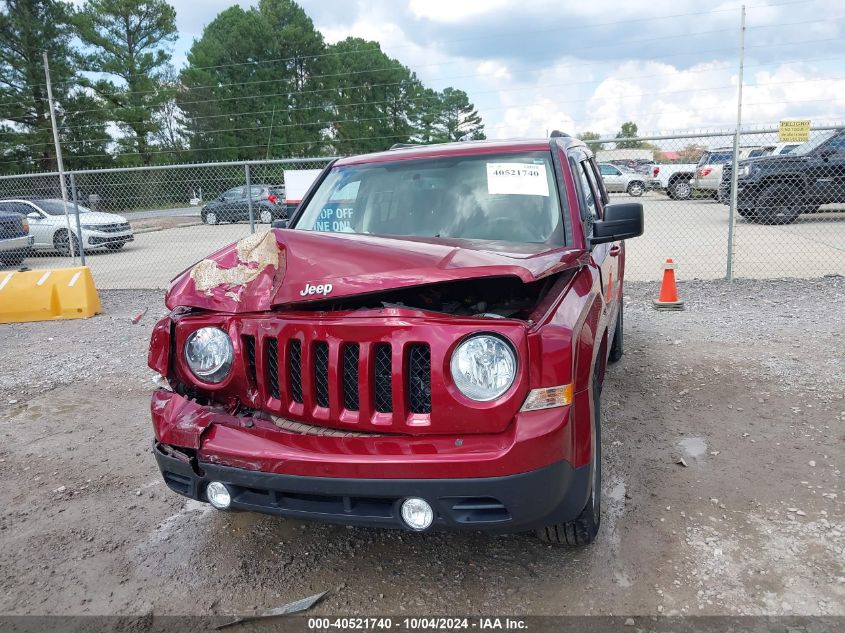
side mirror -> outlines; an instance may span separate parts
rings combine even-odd
[[[603,219],[597,220],[592,224],[593,235],[590,241],[593,245],[632,238],[642,235],[644,228],[644,221],[643,204],[626,202],[609,204],[605,207]]]
[[[271,228],[278,229],[283,229],[287,228],[289,221],[286,217],[285,219],[281,219],[275,220],[271,223]]]

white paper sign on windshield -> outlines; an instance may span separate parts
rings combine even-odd
[[[489,194],[507,194],[549,196],[549,190],[545,164],[509,163],[487,163],[487,181]]]

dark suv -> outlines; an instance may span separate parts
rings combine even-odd
[[[800,214],[818,211],[821,204],[845,202],[845,129],[839,129],[824,131],[786,155],[773,155],[743,160],[738,163],[737,197],[737,212],[748,220],[763,224],[788,224],[794,222]],[[729,204],[730,196],[731,164],[724,166],[719,189],[719,198]]]
[[[251,198],[253,217],[255,221],[268,224],[275,220],[287,218],[287,212],[285,202],[285,190],[284,186],[265,185],[257,184],[250,187],[242,186],[233,188],[225,192],[217,198],[207,203],[201,210],[201,220],[207,224],[217,224],[223,222],[249,221],[249,203]]]

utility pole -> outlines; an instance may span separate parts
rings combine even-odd
[[[739,57],[737,108],[737,118],[733,146],[729,216],[728,245],[726,276],[728,283],[733,281],[734,236],[736,219],[738,171],[738,156],[742,117],[742,97],[746,24],[746,7],[742,4],[741,11],[740,46]]]
[[[52,126],[52,130],[55,148],[65,217],[67,226],[69,250],[71,254],[74,266],[76,262],[76,249],[74,245],[74,235],[72,231],[68,211],[68,203],[63,162],[57,127],[51,84],[49,70],[49,66],[47,52],[43,50],[43,57],[49,106]],[[78,241],[81,245],[81,232]]]

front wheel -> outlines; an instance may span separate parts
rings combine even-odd
[[[758,223],[768,225],[779,225],[790,224],[796,220],[803,210],[801,195],[794,185],[783,183],[770,186],[764,190],[758,199],[755,210],[757,216],[755,219]]]
[[[634,181],[629,184],[627,190],[628,194],[634,197],[638,197],[642,196],[645,190],[645,187],[643,183],[638,181]]]
[[[67,230],[58,230],[54,236],[53,242],[55,250],[62,256],[71,256],[71,244],[72,244],[74,255],[80,255],[80,246],[78,238],[74,234],[70,234],[70,239]]]
[[[599,378],[599,360],[597,360],[592,382],[593,400],[594,409],[593,414],[594,440],[593,447],[590,496],[583,510],[574,520],[539,529],[537,535],[541,540],[557,545],[582,546],[592,543],[597,535],[600,524],[601,498],[601,452],[600,429],[600,396],[601,384]]]
[[[202,217],[202,219],[206,224],[211,225],[216,225],[218,222],[217,213],[213,211],[205,213]]]
[[[271,211],[265,209],[261,211],[260,216],[260,222],[266,224],[271,224],[273,220],[273,216]]]

